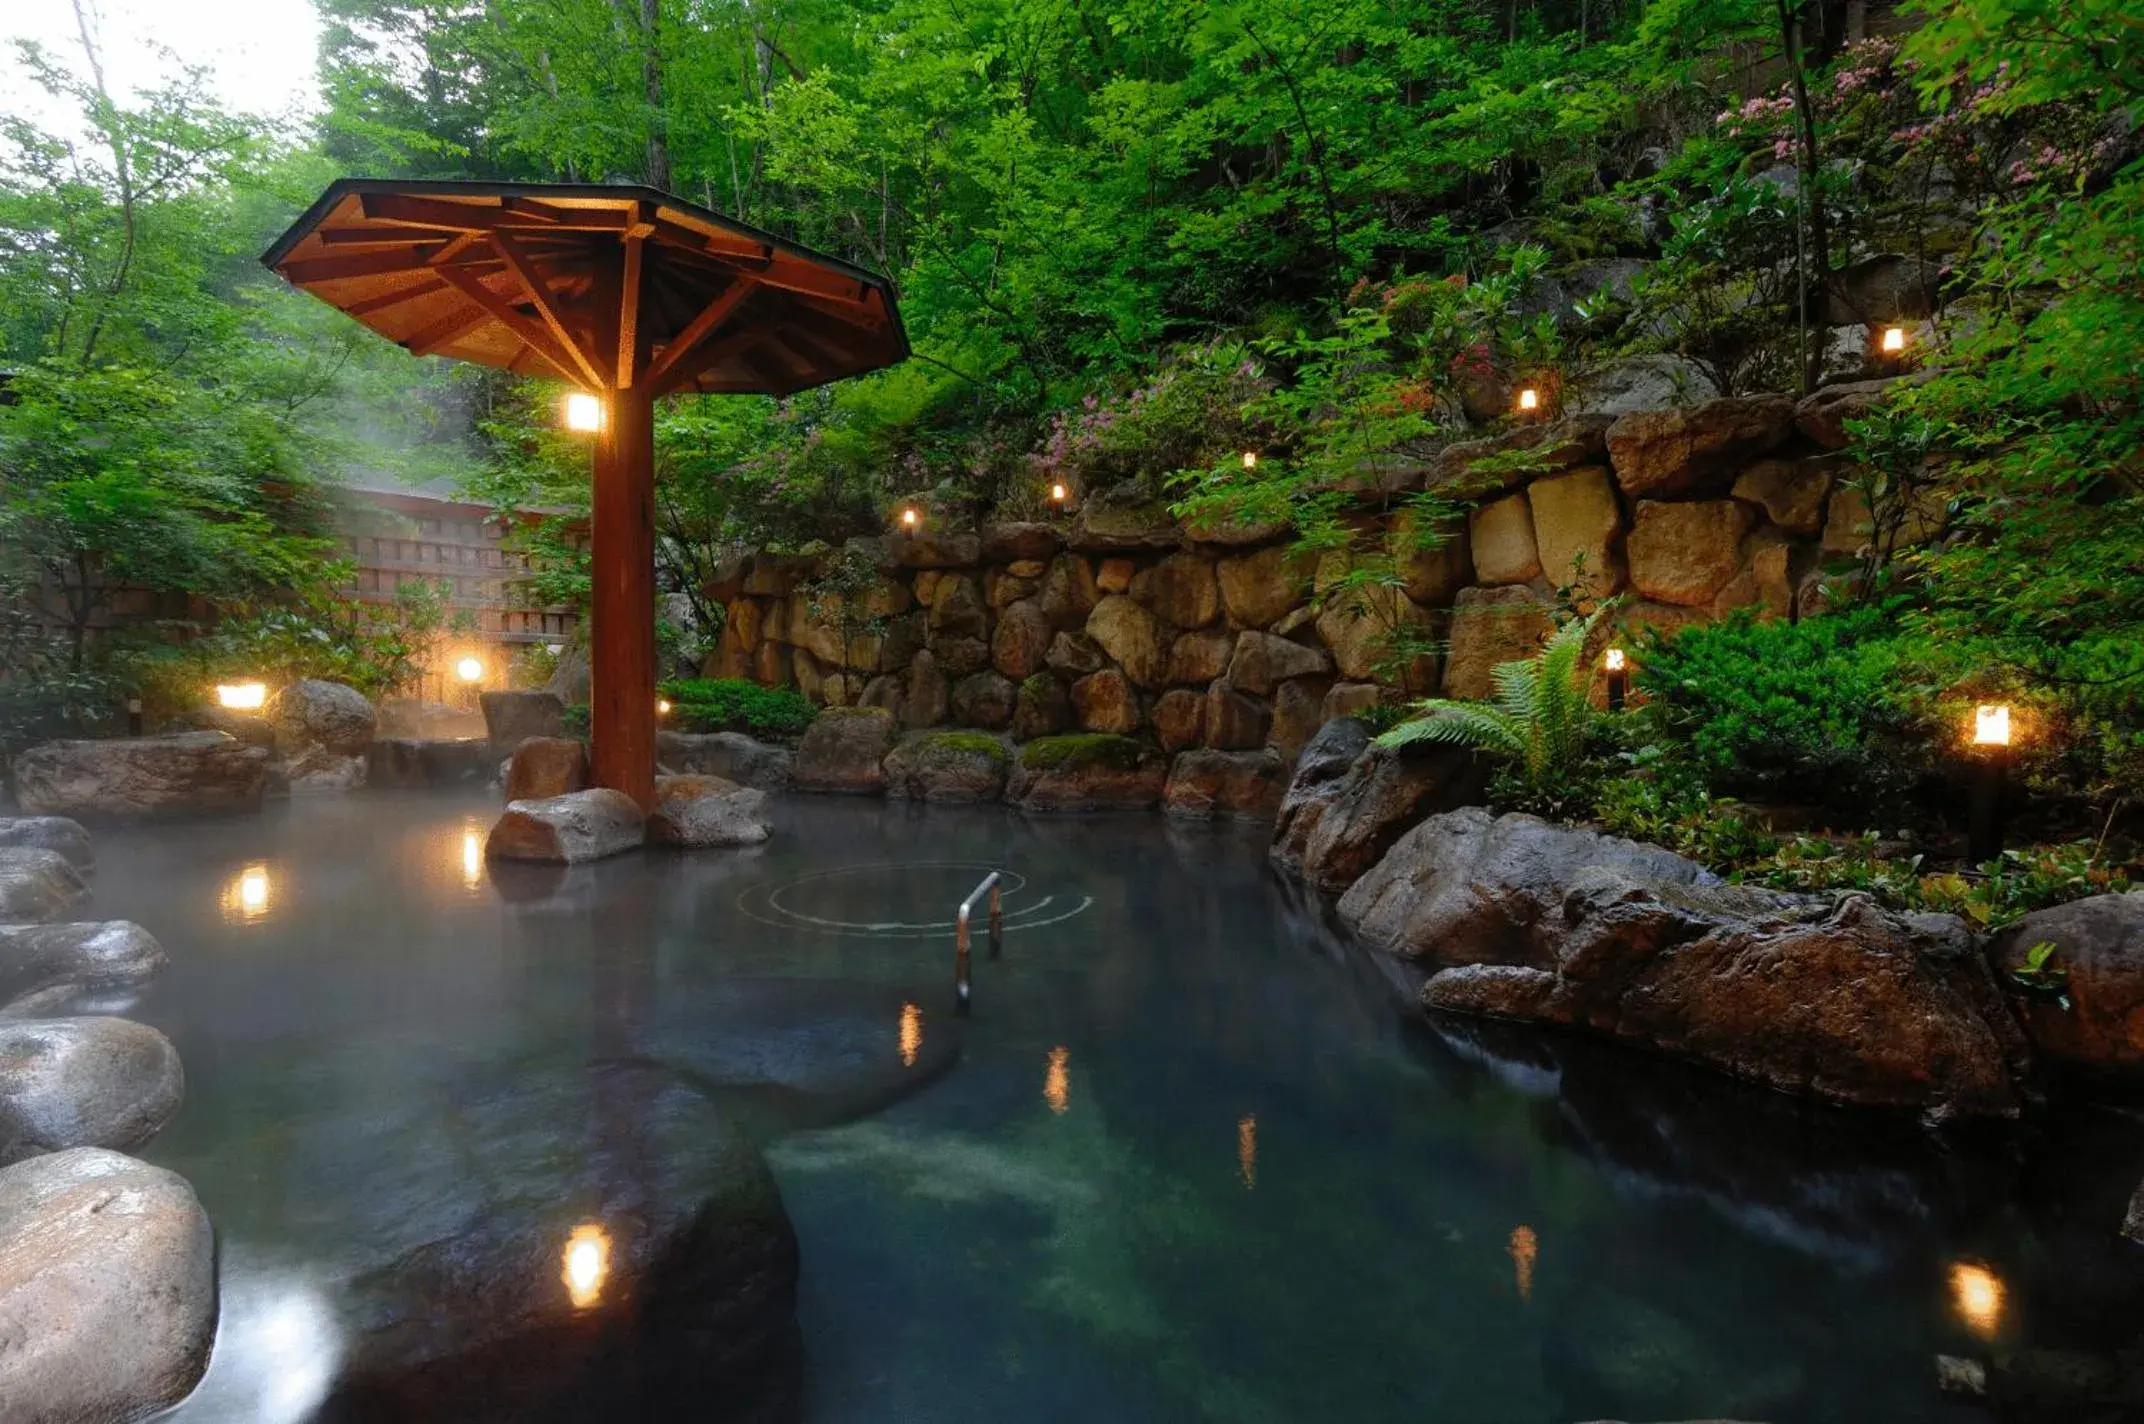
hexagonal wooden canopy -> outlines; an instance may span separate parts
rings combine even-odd
[[[415,354],[443,356],[563,380],[588,389],[788,394],[899,362],[910,353],[891,290],[883,278],[644,186],[347,180],[336,182],[261,258],[266,266]]]

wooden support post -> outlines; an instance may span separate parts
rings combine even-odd
[[[654,808],[656,667],[654,591],[653,397],[646,385],[608,392],[605,425],[597,441],[593,494],[591,685],[592,778],[595,784],[626,792],[646,810]]]

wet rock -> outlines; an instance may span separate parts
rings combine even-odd
[[[928,623],[934,640],[962,639],[980,641],[988,635],[988,609],[975,579],[966,575],[945,575],[935,583],[930,599]]]
[[[980,555],[983,562],[995,564],[1034,560],[1047,560],[1055,556],[1063,547],[1063,538],[1055,525],[1039,522],[1003,522],[984,525],[981,535]]]
[[[937,570],[971,567],[981,562],[981,540],[977,534],[923,530],[912,533],[902,533],[893,543],[893,551],[900,567]]]
[[[1318,637],[1330,651],[1340,674],[1352,680],[1385,680],[1379,676],[1394,656],[1394,634],[1409,634],[1426,637],[1431,626],[1427,613],[1395,587],[1372,586],[1330,596],[1315,620]],[[1435,656],[1425,654],[1409,660],[1402,680],[1412,690],[1422,691],[1435,684]]]
[[[71,816],[86,821],[136,821],[232,812],[257,812],[261,807],[271,756],[265,748],[248,745],[220,732],[206,731],[141,738],[47,742],[19,753],[12,764],[18,802],[27,813]]]
[[[993,735],[971,732],[921,732],[903,739],[884,760],[889,797],[946,803],[995,802],[1002,794],[1012,757],[1005,744]]]
[[[548,798],[511,802],[487,837],[487,857],[557,864],[576,864],[618,854],[643,844],[644,814],[630,796],[610,788],[596,788]]]
[[[1015,710],[1017,687],[1012,681],[996,672],[985,670],[963,677],[953,685],[950,703],[954,720],[964,726],[996,730],[1001,730],[1009,726]]]
[[[1235,687],[1252,694],[1269,695],[1282,682],[1295,678],[1327,676],[1332,672],[1332,660],[1323,650],[1261,632],[1247,631],[1238,635],[1226,671],[1227,680]]]
[[[1394,519],[1388,545],[1406,597],[1427,608],[1448,608],[1460,589],[1476,581],[1464,521],[1457,521],[1441,532],[1437,542],[1427,544],[1416,536],[1414,516],[1404,511]]]
[[[276,730],[276,745],[287,761],[296,759],[301,753],[316,750],[340,757],[362,757],[376,732],[377,716],[369,700],[354,688],[335,682],[309,679],[291,683],[277,692],[266,714]]]
[[[397,738],[376,738],[367,751],[365,785],[382,789],[418,789],[482,784],[493,775],[494,761],[488,739],[480,736],[449,740],[416,740]]]
[[[1098,643],[1084,632],[1059,632],[1046,653],[1045,661],[1050,670],[1065,679],[1072,680],[1098,672],[1108,665],[1108,658]]]
[[[1905,377],[1889,377],[1842,383],[1826,386],[1801,399],[1794,409],[1794,425],[1803,435],[1826,450],[1841,450],[1852,444],[1852,437],[1844,428],[1847,421],[1860,419],[1881,403],[1892,387],[1902,384],[1915,384],[1927,377],[1917,375]]]
[[[1026,810],[1123,810],[1151,808],[1160,801],[1169,768],[1166,759],[1140,743],[1122,736],[1094,732],[1037,739],[1022,747],[1008,786],[1007,799]]]
[[[61,855],[79,872],[87,874],[95,868],[95,852],[88,832],[78,821],[62,816],[32,816],[28,817],[0,817],[0,850],[16,848],[39,848],[53,851]]]
[[[1137,693],[1122,672],[1112,668],[1081,678],[1072,684],[1069,697],[1078,726],[1090,732],[1127,734],[1140,727],[1142,719]]]
[[[766,790],[742,787],[721,777],[704,775],[670,775],[656,778],[656,806],[646,820],[645,839],[649,844],[688,848],[730,848],[761,844],[770,836]]]
[[[49,921],[61,917],[87,898],[88,890],[75,866],[59,852],[38,847],[20,846],[0,850],[0,923]]]
[[[1607,450],[1606,437],[1613,419],[1602,415],[1570,415],[1553,421],[1524,423],[1496,437],[1450,445],[1439,453],[1428,474],[1427,487],[1477,497],[1513,489],[1539,474],[1599,463]],[[1505,464],[1493,458],[1522,450],[1529,452],[1523,468],[1482,469],[1483,463]]]
[[[284,790],[293,795],[327,794],[348,792],[362,788],[366,782],[368,755],[340,755],[314,746],[295,754],[283,763]]]
[[[790,750],[762,743],[744,734],[732,732],[701,734],[661,731],[657,737],[658,758],[661,764],[678,772],[721,777],[741,785],[767,790],[784,789],[790,782],[794,755]]]
[[[1202,687],[1223,674],[1235,647],[1235,639],[1225,632],[1187,633],[1177,638],[1171,647],[1166,680],[1173,685]]]
[[[1947,1115],[2015,1115],[2024,1046],[1964,925],[1945,916],[1893,916],[1862,896],[1798,896],[1718,883],[1700,867],[1663,849],[1471,807],[1429,819],[1408,834],[1340,900],[1340,917],[1367,943],[1425,975],[1424,1007],[1586,1028],[1795,1094]]]
[[[901,717],[903,725],[913,729],[937,726],[947,720],[950,710],[949,680],[935,653],[927,650],[917,654],[909,665],[905,697]]]
[[[11,1421],[118,1421],[144,1418],[185,1398],[205,1369],[216,1325],[215,1270],[210,1222],[190,1187],[176,1175],[110,1151],[82,1148],[35,1158],[0,1171],[0,1404]]]
[[[1075,711],[1063,680],[1047,672],[1039,672],[1021,681],[1014,709],[1011,733],[1016,740],[1023,741],[1064,732],[1073,726]]]
[[[1329,684],[1325,678],[1301,678],[1282,683],[1273,696],[1273,717],[1268,736],[1268,744],[1291,759],[1326,720],[1323,707]]]
[[[1543,572],[1527,495],[1522,491],[1484,505],[1469,513],[1468,540],[1476,578],[1485,585],[1525,584]]]
[[[893,742],[894,730],[892,715],[878,708],[825,709],[810,725],[798,747],[792,769],[792,783],[799,790],[879,795],[886,785],[882,763]],[[917,703],[916,689],[912,684],[910,702],[912,712]]]
[[[142,927],[126,920],[51,924],[0,924],[0,1013],[39,1013],[56,1011],[85,996],[139,984],[161,971],[168,959],[161,945]]]
[[[1130,597],[1153,612],[1166,625],[1185,630],[1202,628],[1219,617],[1222,605],[1213,561],[1189,551],[1170,555],[1136,574],[1129,589]]]
[[[410,698],[385,698],[377,706],[374,740],[391,739],[410,741],[458,740],[484,737],[488,734],[480,714],[468,708]]]
[[[1450,643],[1443,676],[1443,694],[1449,698],[1486,699],[1495,693],[1493,673],[1498,664],[1532,657],[1555,629],[1548,605],[1528,588],[1520,587],[1462,589],[1454,606],[1450,626]]]
[[[1395,749],[1372,746],[1363,724],[1351,718],[1328,723],[1306,746],[1281,807],[1269,856],[1276,866],[1331,894],[1345,891],[1379,862],[1396,842],[1427,815],[1471,802],[1484,790],[1490,772],[1482,760],[1464,749],[1418,745]]]
[[[497,755],[508,755],[528,737],[562,737],[566,734],[563,703],[550,692],[497,690],[480,693],[479,700],[489,739]]]
[[[978,638],[956,638],[938,637],[930,640],[928,650],[936,670],[950,678],[957,679],[988,668],[990,664],[991,653],[989,644]]]
[[[1244,818],[1265,819],[1274,816],[1287,786],[1287,764],[1277,752],[1267,749],[1251,751],[1191,750],[1179,754],[1172,763],[1163,796],[1164,811],[1171,816],[1190,819]]]
[[[319,1159],[348,1158],[314,1205],[337,1221],[350,1270],[336,1312],[354,1323],[324,1417],[490,1424],[535,1418],[682,1418],[705,1412],[711,1399],[736,1418],[766,1418],[765,1392],[794,1386],[796,1239],[765,1161],[725,1112],[678,1073],[648,1062],[620,1061],[564,1070],[506,1070],[442,1084],[436,1092],[455,1105],[451,1124],[439,1120],[428,1093],[411,1094],[399,1121],[392,1112],[359,1135],[300,1144]],[[405,1145],[392,1155],[376,1150],[381,1140]]]
[[[1373,683],[1338,683],[1326,692],[1320,711],[1320,725],[1338,718],[1353,718],[1381,705],[1385,699],[1384,689]]]
[[[1126,595],[1113,594],[1103,597],[1089,617],[1085,632],[1139,687],[1156,688],[1165,685],[1170,643],[1166,631],[1150,612]]]
[[[1041,609],[1053,629],[1064,631],[1081,629],[1101,595],[1090,560],[1076,555],[1053,558],[1044,576],[1038,598]]]
[[[1684,606],[1709,605],[1741,567],[1741,542],[1755,521],[1748,504],[1730,500],[1675,502],[1640,501],[1628,542],[1631,586],[1647,600]]]
[[[2011,994],[2026,1033],[2038,1051],[2062,1062],[2112,1074],[2144,1074],[2144,891],[2089,897],[2031,913],[1997,935],[1988,946],[1989,960],[2006,984],[2016,984],[2011,976],[2025,967],[2029,953],[2041,943],[2055,946],[2047,965],[2061,972],[2070,1005],[2066,1010],[2050,995],[2030,994],[2019,985]]]
[[[1771,522],[1794,535],[1813,536],[1821,532],[1834,475],[1834,458],[1821,457],[1810,459],[1770,458],[1756,462],[1738,476],[1731,490],[1734,498],[1763,506]]]
[[[1021,599],[1008,605],[1000,617],[992,636],[992,660],[997,671],[1016,682],[1041,670],[1052,639],[1049,623],[1039,604],[1031,599]]]
[[[588,788],[589,779],[586,749],[579,740],[560,737],[530,737],[521,742],[512,753],[504,789],[505,799],[509,801],[554,797]]]
[[[1093,493],[1084,500],[1073,521],[1066,543],[1076,553],[1089,553],[1173,549],[1181,542],[1180,532],[1163,501],[1150,499],[1142,482],[1134,482]]]
[[[1782,444],[1795,425],[1795,404],[1784,396],[1722,397],[1688,408],[1635,412],[1619,417],[1606,435],[1609,456],[1622,492],[1632,498],[1656,499],[1701,492],[1724,485],[1738,468]]]
[[[1216,566],[1218,586],[1230,625],[1241,628],[1264,628],[1279,620],[1306,597],[1311,587],[1307,562],[1279,545],[1246,555],[1221,559]]]
[[[1224,750],[1247,750],[1264,746],[1271,725],[1272,713],[1270,703],[1237,689],[1225,678],[1214,682],[1206,692],[1205,735],[1208,747]]]
[[[1155,736],[1163,751],[1172,754],[1185,748],[1201,744],[1205,735],[1206,695],[1203,690],[1177,688],[1166,693],[1156,700],[1152,715]]]
[[[1933,314],[1942,270],[1936,262],[1912,256],[1896,254],[1877,254],[1849,264],[1830,275],[1826,282],[1826,322],[1834,326],[1852,324],[1881,325],[1920,320]]]
[[[1605,598],[1619,591],[1624,581],[1621,508],[1607,469],[1599,467],[1582,467],[1565,474],[1537,480],[1526,489],[1541,569],[1554,587],[1571,588],[1586,597]]]
[[[164,1035],[145,1025],[110,1016],[0,1020],[0,1165],[78,1147],[129,1149],[147,1141],[169,1121],[184,1099],[184,1080],[177,1051]]]

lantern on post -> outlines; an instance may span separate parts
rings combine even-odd
[[[1973,713],[1972,743],[1977,756],[1970,811],[1968,861],[1975,866],[2001,858],[2004,836],[2002,809],[2012,745],[2011,708],[2003,704],[1982,704]]]
[[[1521,416],[1536,414],[1540,408],[1540,394],[1537,388],[1529,386],[1521,389],[1517,396],[1517,409]]]
[[[1604,654],[1607,704],[1610,711],[1619,712],[1624,709],[1627,690],[1627,659],[1625,651],[1619,647],[1610,647]]]

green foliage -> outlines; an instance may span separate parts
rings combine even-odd
[[[1607,609],[1565,623],[1533,658],[1499,664],[1493,671],[1498,695],[1491,703],[1426,698],[1414,705],[1417,716],[1377,737],[1380,746],[1397,747],[1423,742],[1476,748],[1508,762],[1511,780],[1500,789],[1499,803],[1558,812],[1585,793],[1579,784],[1587,768],[1588,738],[1597,717],[1589,700],[1590,673],[1584,661],[1588,641]]]
[[[2053,962],[2059,948],[2050,941],[2039,941],[2028,948],[2023,963],[2010,971],[2011,979],[2030,993],[2052,999],[2064,1010],[2070,1009],[2071,1003],[2068,994],[2068,967]]]
[[[2090,842],[2007,851],[1975,877],[1953,872],[1925,873],[1922,855],[1886,856],[1880,852],[1878,835],[1869,833],[1846,843],[1799,836],[1770,855],[1739,867],[1737,878],[1784,889],[1865,891],[1892,908],[1957,914],[1985,931],[1998,928],[2034,911],[2090,895],[2125,892],[2131,884],[2126,873],[2106,862],[2099,847]]]
[[[764,687],[748,680],[691,678],[666,681],[660,685],[661,695],[672,703],[670,722],[680,729],[695,732],[735,731],[773,740],[790,740],[801,734],[818,714],[808,699],[793,689]]]

